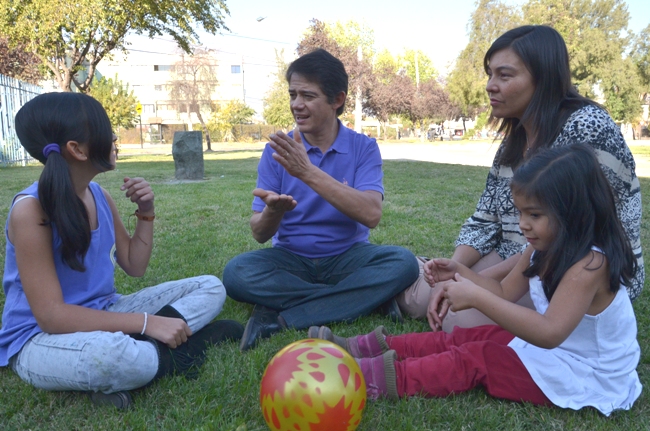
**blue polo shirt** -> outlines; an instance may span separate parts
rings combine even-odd
[[[257,187],[281,194],[291,195],[297,202],[296,208],[285,213],[278,230],[272,240],[273,247],[283,247],[296,254],[310,258],[319,258],[333,256],[343,253],[357,242],[368,242],[369,228],[341,213],[302,181],[290,175],[272,156],[274,150],[267,144],[263,152],[258,168]],[[311,162],[336,180],[360,191],[372,190],[384,194],[382,180],[383,176],[381,155],[376,141],[343,126],[339,120],[339,132],[332,146],[324,153],[317,147],[310,145],[301,133],[301,137]],[[252,206],[253,211],[261,212],[265,207],[264,201],[255,196]]]

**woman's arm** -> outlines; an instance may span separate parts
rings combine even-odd
[[[117,257],[117,261],[121,268],[130,276],[140,277],[146,272],[153,246],[153,221],[142,220],[136,217],[136,226],[133,236],[130,236],[122,222],[113,199],[107,192],[103,190],[112,212],[114,224]],[[154,194],[148,182],[141,178],[125,178],[121,190],[125,191],[126,197],[138,205],[138,214],[147,217],[154,216]]]
[[[472,247],[468,245],[461,244],[457,246],[451,258],[451,259],[464,265],[470,268],[475,264],[481,259],[481,255],[477,250]]]
[[[474,213],[463,224],[455,243],[456,249],[452,258],[471,268],[483,256],[496,249],[497,245],[503,240],[502,214],[504,210],[503,205],[513,205],[508,182],[513,172],[507,169],[503,175],[499,159],[503,149],[503,142],[495,155],[492,165],[486,179],[485,186],[478,200]]]

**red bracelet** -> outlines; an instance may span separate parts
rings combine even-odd
[[[148,216],[142,215],[140,214],[138,209],[136,209],[133,215],[135,215],[139,220],[148,221],[154,221],[155,217],[155,212],[154,215]]]

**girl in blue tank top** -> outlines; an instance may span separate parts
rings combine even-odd
[[[612,190],[591,148],[582,144],[544,150],[516,169],[511,185],[515,204],[520,213],[519,226],[530,244],[516,266],[501,282],[479,275],[461,264],[449,259],[435,259],[425,266],[425,277],[430,284],[442,283],[441,295],[437,296],[433,328],[440,327],[446,311],[476,308],[498,324],[467,328],[455,327],[450,334],[442,331],[389,336],[381,327],[369,334],[348,338],[337,337],[326,327],[310,327],[309,336],[333,340],[343,346],[358,359],[369,397],[447,396],[482,386],[494,397],[573,409],[592,407],[607,416],[616,410],[629,410],[643,389],[636,370],[640,356],[635,315],[626,289],[635,274],[636,260],[617,214]],[[528,290],[536,310],[515,304]]]
[[[129,295],[118,295],[114,285],[115,263],[131,276],[142,276],[146,270],[153,246],[154,194],[148,182],[141,178],[125,178],[121,189],[135,205],[136,226],[132,237],[125,229],[111,196],[91,179],[98,174],[115,168],[116,149],[109,119],[102,106],[94,98],[78,93],[46,93],[27,102],[16,115],[16,134],[30,155],[45,165],[38,182],[17,194],[12,203],[6,226],[6,256],[2,287],[6,296],[0,332],[0,366],[9,366],[25,381],[41,389],[87,391],[94,403],[126,408],[133,402],[129,390],[144,386],[161,377],[175,373],[192,376],[204,360],[207,346],[242,336],[243,328],[238,322],[221,320],[210,323],[220,312],[226,297],[225,290],[219,279],[206,275],[164,283]]]

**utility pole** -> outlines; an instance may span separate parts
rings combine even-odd
[[[243,99],[243,103],[246,104],[246,98],[245,83],[245,79],[244,60],[244,56],[242,55],[241,69],[242,75],[242,83]]]
[[[360,83],[358,84],[356,89],[355,100],[355,125],[354,130],[358,133],[362,133],[362,91]],[[359,62],[361,62],[362,58],[362,50],[361,45],[359,45],[357,55]]]
[[[143,138],[142,123],[141,118],[142,110],[143,108],[141,103],[139,101],[136,105],[136,111],[139,117],[140,138],[141,144],[141,148],[143,148]]]

